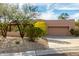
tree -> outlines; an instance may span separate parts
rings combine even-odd
[[[10,21],[15,21],[15,14],[18,12],[19,8],[18,10],[19,6],[18,5],[8,4],[7,13],[8,11],[7,16],[8,21],[9,19],[9,31],[11,31],[11,25]]]
[[[12,21],[15,20],[20,33],[21,38],[23,39],[24,35],[27,34],[27,35],[30,39],[31,41],[35,41],[35,39],[44,35],[45,34],[43,30],[43,28],[37,27],[34,26],[34,21],[32,19],[37,16],[39,15],[36,14],[37,10],[36,12],[37,7],[32,5],[26,4],[22,5],[25,7],[23,7],[23,11],[21,11],[21,10],[17,8],[17,5],[13,5],[12,3],[12,5],[8,4],[0,4],[0,9],[1,9],[0,13],[0,17],[3,17],[4,18],[4,22],[3,20],[0,22],[1,32],[4,38],[5,37],[6,39],[7,34],[8,24],[11,19]]]
[[[35,18],[37,18],[35,17],[39,15],[38,11],[38,7],[36,6],[34,6],[30,4],[24,4],[23,6],[22,4],[22,9],[28,20],[30,17],[30,19]]]
[[[6,38],[7,34],[8,25],[7,18],[7,4],[0,4],[0,16],[4,18],[3,19],[0,23],[1,33],[4,38]]]
[[[2,20],[0,19],[1,20],[0,24],[1,32],[2,37],[3,35],[2,39],[5,40],[7,36],[8,23],[7,18],[7,12],[8,14],[7,9],[7,4],[0,4],[0,18],[2,18]],[[4,43],[4,45],[5,45],[5,44]]]
[[[18,21],[17,24],[20,34],[21,38],[23,39],[23,38],[25,34],[26,29],[25,29],[28,25],[29,27],[31,23],[32,25],[32,19],[30,19],[36,15],[33,15],[36,10],[35,11],[36,7],[32,7],[34,6],[28,4],[24,4],[22,7],[23,12],[21,11],[19,11],[16,13],[14,18]]]
[[[69,18],[69,14],[67,13],[62,13],[58,18],[58,19],[62,19],[67,20]]]
[[[6,12],[7,5],[2,3],[0,3],[0,16],[3,17]]]
[[[20,34],[20,35],[23,40],[24,35],[27,34],[27,35],[30,39],[32,41],[36,40],[35,39],[35,38],[43,36],[44,33],[42,29],[38,27],[35,27],[33,23],[35,22],[32,20],[32,17],[35,17],[37,15],[34,15],[36,11],[36,8],[38,8],[28,4],[24,4],[23,7],[23,12],[19,11],[16,13],[15,12],[14,19],[16,20],[17,24]]]
[[[4,3],[1,4],[0,2],[0,17],[4,19],[3,20],[2,19],[0,23],[1,31],[1,32],[4,38],[5,37],[6,39],[8,26],[8,25],[10,24],[8,24],[10,20],[13,20],[17,11],[17,6],[12,4],[13,5],[7,4],[2,4]]]

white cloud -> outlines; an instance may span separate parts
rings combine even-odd
[[[70,18],[77,20],[79,19],[79,13],[76,13],[72,15],[71,14]]]
[[[79,10],[79,8],[72,7],[74,8],[66,7],[59,7],[61,8],[57,8],[57,10]]]
[[[51,9],[62,10],[79,10],[79,3],[54,3],[56,4],[51,4],[50,7]]]
[[[37,18],[40,19],[51,20],[55,19],[56,20],[57,19],[57,15],[53,13],[45,12],[47,13],[43,13]]]

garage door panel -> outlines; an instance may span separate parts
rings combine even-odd
[[[48,30],[48,35],[70,35],[69,28],[67,27],[49,27]]]

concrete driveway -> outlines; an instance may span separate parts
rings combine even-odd
[[[47,37],[49,48],[49,49],[53,49],[61,53],[64,52],[79,52],[79,37],[66,36],[49,36]]]
[[[63,53],[65,53],[76,52],[74,53],[79,52],[79,37],[65,36],[48,36],[46,37],[48,41],[48,46],[50,47],[46,50],[42,50],[36,51],[37,55],[43,55],[47,56],[60,55],[60,53],[63,57]]]

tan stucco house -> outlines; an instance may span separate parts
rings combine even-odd
[[[46,20],[47,28],[48,35],[58,35],[56,36],[65,35],[71,35],[70,30],[71,29],[75,27],[75,21],[73,20]]]
[[[66,35],[64,36],[71,35],[70,30],[71,29],[73,28],[74,30],[75,26],[75,21],[73,20],[36,20],[39,21],[45,21],[47,25],[47,29],[48,35],[52,35],[52,36],[56,35],[57,36],[61,36]],[[17,24],[10,23],[15,26]],[[16,35],[17,37],[18,35],[19,34]],[[13,33],[14,33],[14,32],[13,31]],[[8,33],[8,35],[9,35],[9,34]],[[11,37],[11,34],[10,35]],[[12,35],[13,35],[13,34],[12,33]],[[21,35],[19,35],[19,36],[20,36]]]

